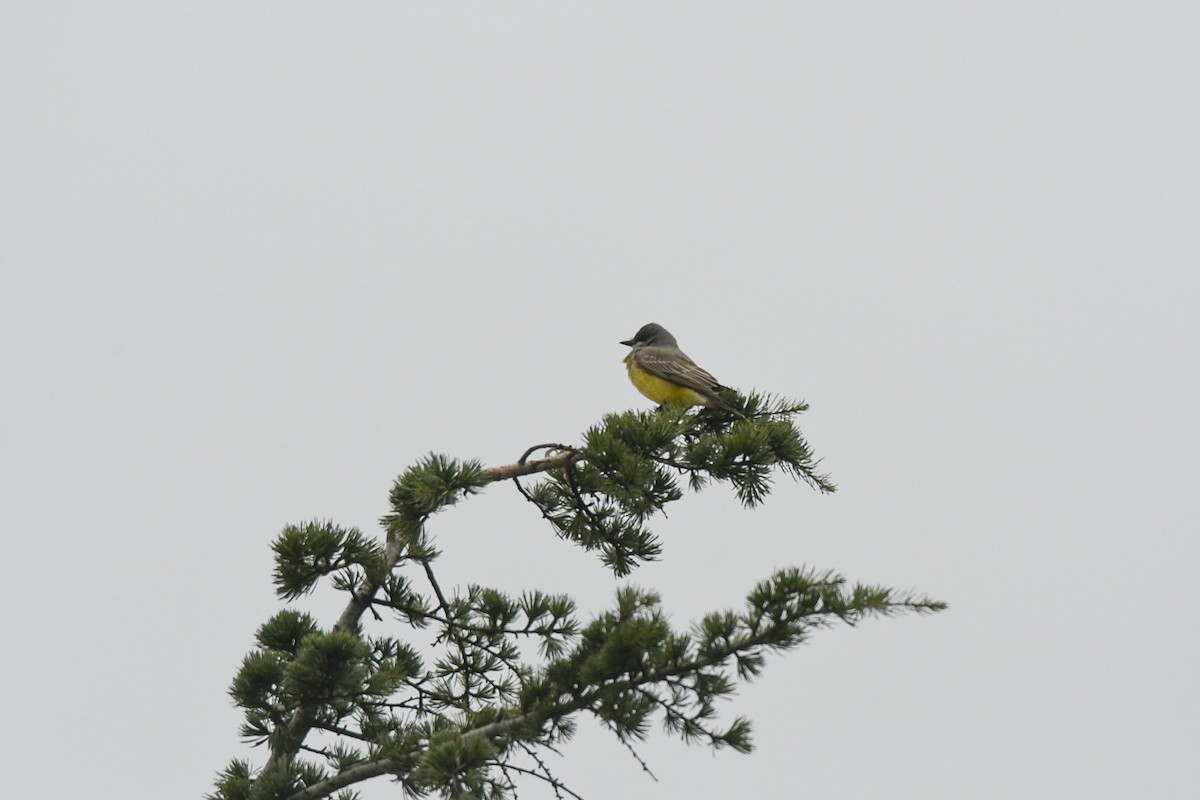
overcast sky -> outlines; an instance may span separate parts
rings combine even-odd
[[[4,543],[6,793],[14,797],[200,797],[231,758],[264,755],[241,744],[227,687],[259,624],[275,612],[269,544],[283,524],[322,517],[377,533],[392,478],[427,451],[503,465],[537,442],[573,442],[605,413],[650,406],[625,380],[620,341],[654,320],[725,384],[808,399],[801,426],[841,489],[831,497],[782,481],[764,508],[748,513],[721,487],[681,500],[656,527],[666,552],[631,580],[659,590],[678,625],[738,603],[755,582],[783,565],[833,568],[856,580],[924,591],[951,603],[950,611],[826,632],[769,667],[722,712],[753,717],[757,750],[748,756],[689,747],[657,730],[640,752],[660,782],[589,721],[550,766],[584,797],[1089,798],[1193,798],[1200,789],[1200,620],[1196,609],[1200,194],[1200,5],[1183,2],[821,3],[4,3],[0,12],[0,487]],[[506,484],[434,519],[443,582],[572,592],[589,613],[603,609],[618,584],[598,563],[561,540]],[[342,601],[321,593],[302,604],[332,625]],[[376,782],[364,798],[396,797],[393,785]]]

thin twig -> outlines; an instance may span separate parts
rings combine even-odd
[[[555,790],[556,797],[562,798],[560,790],[564,791],[577,800],[584,800],[583,797],[572,790],[561,781],[548,774],[544,775],[534,770],[510,764],[506,764],[506,769],[522,774],[531,776],[550,784]]]
[[[619,741],[623,744],[630,753],[640,765],[643,770],[656,782],[658,782],[658,778],[652,771],[647,764],[636,751],[628,740],[623,737],[618,736]]]

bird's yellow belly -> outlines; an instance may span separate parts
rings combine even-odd
[[[693,390],[670,382],[652,374],[641,368],[632,357],[626,357],[625,361],[630,379],[639,392],[653,401],[662,405],[692,406],[697,405],[707,405],[705,398]]]

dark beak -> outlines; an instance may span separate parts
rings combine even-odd
[[[631,339],[632,340],[625,340],[620,342],[620,344],[631,347],[635,345],[635,340]]]

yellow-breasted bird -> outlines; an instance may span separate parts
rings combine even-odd
[[[648,323],[638,330],[634,337],[620,343],[632,348],[624,359],[631,382],[645,396],[661,405],[690,406],[699,405],[720,409],[744,419],[745,415],[718,394],[719,390],[723,388],[715,378],[680,350],[673,335],[657,323]]]

